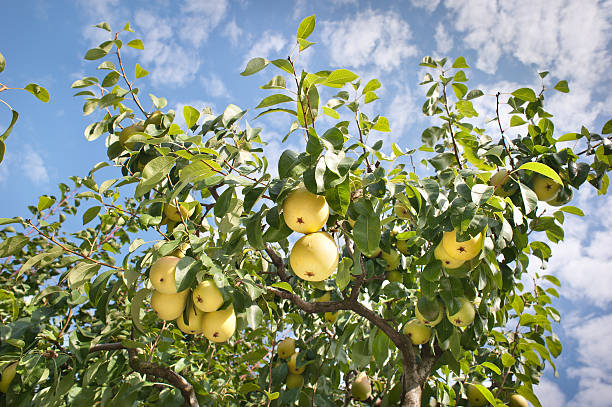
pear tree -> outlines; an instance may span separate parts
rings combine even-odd
[[[432,124],[423,130],[418,151],[390,141],[394,124],[376,106],[381,83],[342,68],[307,72],[300,64],[300,53],[315,44],[307,40],[315,28],[315,15],[300,22],[293,52],[284,59],[251,58],[240,75],[261,81],[262,99],[256,106],[229,105],[221,112],[185,106],[180,112],[169,109],[166,98],[150,93],[140,85],[149,72],[134,59],[125,58],[125,46],[138,51],[146,47],[127,24],[117,33],[105,22],[95,26],[108,33],[108,39],[84,54],[92,73],[71,85],[84,100],[83,113],[93,119],[83,132],[94,148],[105,148],[109,160],[92,165],[91,171],[59,184],[56,195],[44,195],[23,214],[0,217],[0,339],[1,405],[22,406],[123,405],[246,406],[441,406],[541,404],[533,392],[545,368],[553,368],[563,346],[554,331],[561,316],[552,303],[558,295],[559,279],[536,267],[549,261],[552,246],[563,239],[565,217],[584,215],[571,201],[575,189],[594,187],[601,196],[607,192],[612,161],[612,120],[596,131],[585,127],[560,136],[544,103],[551,92],[569,92],[568,82],[548,83],[548,72],[540,72],[541,86],[490,95],[468,87],[469,66],[465,58],[425,58],[413,69],[424,70],[422,112]],[[277,158],[263,154],[269,136],[254,124],[261,115],[286,123],[283,151]],[[475,98],[497,113],[495,130],[478,127]],[[511,112],[502,117],[499,106],[510,106]]]

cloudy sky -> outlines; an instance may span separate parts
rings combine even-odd
[[[372,115],[380,113],[390,118],[392,133],[384,137],[410,149],[420,147],[420,134],[429,123],[420,111],[425,91],[418,86],[424,71],[417,65],[423,56],[465,56],[471,66],[469,88],[479,88],[488,93],[511,91],[524,86],[539,86],[538,71],[551,71],[546,84],[550,88],[560,79],[569,80],[570,94],[547,93],[548,110],[554,113],[557,135],[580,130],[581,124],[598,133],[612,112],[612,44],[612,0],[519,0],[508,2],[485,0],[427,0],[383,1],[343,0],[278,2],[247,0],[126,1],[112,0],[28,0],[3,4],[0,49],[8,62],[0,81],[10,86],[22,86],[34,81],[50,90],[52,102],[43,104],[24,92],[6,91],[0,95],[22,114],[6,144],[7,154],[0,168],[0,217],[27,216],[26,205],[36,204],[38,195],[57,193],[56,185],[72,175],[85,176],[94,163],[105,160],[103,141],[87,142],[82,133],[91,117],[82,117],[82,100],[73,97],[72,81],[94,73],[98,63],[82,60],[86,50],[106,39],[106,33],[91,26],[105,20],[117,31],[128,20],[144,43],[145,51],[126,51],[127,64],[132,70],[137,60],[151,74],[140,81],[141,95],[151,109],[148,93],[168,98],[169,107],[182,110],[182,105],[208,106],[219,114],[230,102],[251,110],[266,94],[258,88],[272,76],[272,69],[245,79],[239,75],[250,57],[285,58],[292,49],[296,27],[304,16],[316,14],[317,28],[309,40],[318,42],[300,56],[298,65],[307,70],[347,68],[367,79],[376,77],[381,81],[380,100],[370,105]],[[564,343],[564,350],[557,362],[559,377],[555,378],[549,369],[538,391],[544,406],[612,406],[612,267],[612,219],[608,214],[612,199],[598,196],[588,185],[574,200],[588,216],[566,219],[566,241],[556,246],[547,271],[563,280],[562,297],[556,304],[565,316],[557,331]],[[270,115],[251,123],[264,128],[268,158],[287,147],[280,144],[289,123]],[[479,98],[482,123],[494,115],[494,96]],[[11,113],[0,105],[0,129],[7,126]]]

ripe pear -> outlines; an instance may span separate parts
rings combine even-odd
[[[288,195],[283,204],[283,217],[288,227],[294,231],[301,233],[312,233],[321,229],[327,221],[329,216],[329,207],[324,196],[314,194],[302,187],[293,191]]]
[[[193,301],[197,308],[205,312],[212,312],[218,310],[224,302],[221,292],[212,280],[206,280],[201,282],[200,282],[193,292]]]
[[[164,213],[166,217],[172,221],[177,222],[181,222],[181,219],[187,219],[195,212],[195,207],[188,210],[187,208],[179,204],[178,209],[177,207],[174,202],[172,203],[164,205]],[[184,202],[192,202],[193,198],[189,194]]]
[[[189,311],[188,312],[188,324],[186,325],[183,319],[183,315],[180,315],[176,320],[178,326],[181,331],[187,334],[197,334],[202,332],[202,326],[203,320],[205,313],[201,311],[196,309],[192,304],[188,304]]]
[[[412,319],[403,327],[403,333],[408,336],[409,336],[414,346],[415,345],[420,345],[428,342],[431,337],[432,333],[432,329],[417,319]]]
[[[522,396],[518,394],[514,394],[510,396],[509,401],[509,407],[529,407],[528,401]]]
[[[387,280],[391,282],[399,282],[399,283],[403,282],[402,274],[398,271],[397,270],[393,270],[387,273]]]
[[[0,392],[7,393],[10,386],[16,374],[16,370],[19,362],[14,362],[6,367],[2,372],[0,380]]]
[[[304,377],[300,374],[287,373],[286,384],[286,388],[289,389],[300,387],[302,386],[304,382]]]
[[[487,401],[478,388],[472,384],[467,384],[466,390],[467,398],[471,405],[478,407],[482,407],[486,405]]]
[[[321,281],[326,279],[333,274],[337,267],[339,257],[337,245],[331,235],[325,232],[316,232],[304,236],[295,243],[290,254],[290,261],[291,267],[296,275],[301,278],[308,281]]]
[[[561,185],[555,182],[551,179],[547,177],[536,174],[534,178],[533,185],[533,189],[537,196],[538,200],[543,201],[549,201],[555,198],[559,192]]]
[[[204,314],[202,329],[205,337],[211,341],[219,343],[227,341],[234,333],[236,329],[236,317],[233,305],[229,305],[227,308]]]
[[[464,327],[471,324],[475,317],[475,310],[473,304],[466,298],[462,297],[458,299],[461,303],[461,307],[457,313],[450,315],[448,309],[446,310],[448,320],[454,325],[458,327]]]
[[[438,301],[437,302],[437,303],[439,311],[436,318],[433,320],[429,320],[424,317],[419,310],[418,306],[415,307],[415,314],[417,319],[424,324],[430,327],[433,327],[440,323],[443,317],[444,309],[442,304]]]
[[[181,258],[185,257],[187,251],[190,247],[189,243],[185,242],[182,242],[176,249],[170,253],[170,255],[176,257]]]
[[[408,255],[409,253],[409,247],[406,240],[397,240],[396,243],[396,247],[401,254]]]
[[[455,259],[448,254],[444,248],[441,242],[434,251],[434,257],[442,262],[443,266],[447,268],[451,269],[458,268],[466,262],[463,260],[459,260]]]
[[[457,260],[467,261],[477,256],[481,249],[483,238],[482,233],[479,234],[464,242],[457,242],[456,238],[457,236],[457,230],[443,233],[442,244],[447,254],[451,257]]]
[[[489,185],[494,186],[495,189],[494,193],[501,197],[507,197],[513,195],[517,191],[518,187],[516,183],[511,180],[510,176],[510,172],[506,169],[499,169],[489,180]]]
[[[401,254],[397,251],[392,249],[389,253],[382,251],[381,256],[386,262],[385,269],[387,271],[395,270],[400,265],[401,261]]]
[[[353,397],[361,401],[364,401],[370,397],[372,390],[370,380],[365,372],[360,372],[352,383],[351,390]]]
[[[295,351],[295,340],[292,338],[288,337],[281,341],[277,347],[277,353],[279,357],[283,359],[287,359],[293,355]]]
[[[332,324],[335,323],[338,318],[340,314],[340,311],[335,311],[337,312],[325,312],[324,316],[324,320],[327,322]]]
[[[178,257],[172,256],[166,256],[157,260],[151,267],[149,277],[152,284],[156,290],[164,294],[171,294],[176,293],[176,285],[175,276],[176,266],[180,260]]]
[[[291,356],[287,364],[289,371],[290,372],[294,374],[302,374],[305,370],[306,366],[300,366],[298,369],[297,364],[297,358],[300,352],[296,352],[291,355]]]
[[[406,204],[401,202],[397,202],[394,206],[394,213],[397,218],[402,219],[412,219],[413,215],[410,209],[410,206]]]
[[[185,290],[178,293],[165,294],[155,290],[151,298],[151,306],[160,319],[168,321],[177,319],[181,316],[185,308],[189,290]]]
[[[130,137],[136,133],[140,132],[144,132],[144,126],[141,122],[136,124],[133,124],[125,128],[120,132],[119,139],[120,144],[126,149],[131,150],[134,148],[135,142],[131,142],[127,141]]]

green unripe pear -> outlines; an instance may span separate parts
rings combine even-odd
[[[510,396],[509,401],[509,407],[529,407],[528,401],[522,396],[518,394],[514,394]]]
[[[415,345],[419,345],[427,343],[431,337],[432,333],[432,329],[417,319],[412,319],[404,326],[403,331],[405,335],[409,336],[414,346]]]
[[[473,406],[478,407],[482,407],[486,405],[487,401],[478,388],[472,384],[468,384],[466,388],[467,399]]]
[[[280,342],[277,348],[277,353],[279,357],[283,359],[287,359],[292,356],[295,352],[295,340],[289,337],[284,339],[284,340]]]
[[[418,307],[418,304],[415,308],[415,314],[417,319],[424,324],[430,327],[433,327],[440,323],[443,317],[444,309],[442,304],[438,301],[435,302],[437,302],[438,310],[437,316],[432,320],[427,319],[420,311]]]
[[[129,150],[133,149],[136,143],[128,141],[129,138],[136,133],[144,132],[144,126],[141,122],[136,124],[133,124],[125,128],[120,132],[119,139],[120,144],[125,148]]]
[[[286,384],[286,388],[289,389],[297,388],[302,386],[304,382],[304,377],[300,374],[287,373]]]
[[[361,401],[367,400],[371,395],[372,390],[370,380],[365,372],[360,372],[355,379],[352,384],[351,389],[351,393],[353,397]]]
[[[401,262],[401,254],[397,251],[392,249],[390,253],[389,253],[382,251],[381,255],[382,259],[386,260],[385,270],[389,271],[394,270],[398,268]]]
[[[0,380],[0,392],[7,393],[10,386],[16,374],[16,370],[19,362],[14,362],[6,367],[2,372]]]
[[[297,364],[297,358],[300,352],[296,352],[291,355],[291,356],[287,364],[289,371],[290,372],[294,374],[302,374],[305,370],[305,366],[300,366],[298,369]]]
[[[473,304],[467,299],[463,297],[457,299],[461,302],[461,307],[457,313],[450,315],[447,308],[447,317],[450,322],[454,325],[460,327],[464,327],[471,324],[475,317],[475,310]]]
[[[387,273],[387,280],[391,282],[399,282],[399,283],[403,282],[402,274],[398,271],[397,270],[393,270]]]

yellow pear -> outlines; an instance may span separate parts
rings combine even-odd
[[[448,320],[454,325],[460,327],[464,327],[472,323],[475,317],[475,310],[473,304],[466,298],[462,297],[458,299],[461,303],[461,307],[457,313],[450,315],[448,309],[446,310]]]
[[[205,313],[194,308],[193,304],[189,304],[188,307],[189,308],[188,315],[188,324],[185,324],[182,313],[176,320],[177,324],[181,331],[187,334],[197,334],[202,332],[202,326],[203,320]]]
[[[482,233],[479,234],[464,242],[457,242],[457,231],[456,229],[452,231],[443,233],[442,244],[447,254],[451,257],[457,260],[467,261],[477,256],[481,250],[483,239]]]
[[[412,220],[414,217],[411,211],[410,206],[406,204],[401,202],[397,202],[394,206],[394,213],[397,218],[402,219],[408,219]]]
[[[407,243],[407,240],[397,240],[396,243],[396,247],[398,250],[400,252],[405,255],[408,255],[409,253],[409,247]]]
[[[175,276],[176,266],[180,259],[174,256],[166,256],[157,260],[151,267],[149,277],[152,284],[156,290],[164,294],[171,294],[176,293],[176,285]]]
[[[181,316],[185,308],[186,303],[189,290],[185,290],[178,293],[165,294],[155,290],[151,298],[151,306],[160,319],[168,321],[177,319]]]
[[[300,387],[303,385],[304,381],[303,376],[300,374],[287,373],[286,384],[286,388],[289,389]]]
[[[547,177],[538,174],[534,176],[533,187],[535,193],[536,193],[538,200],[543,201],[548,201],[552,200],[556,197],[559,192],[561,185],[555,182],[551,179]]]
[[[300,366],[298,369],[297,364],[297,358],[299,354],[299,352],[297,352],[292,354],[287,364],[289,371],[290,372],[294,374],[302,374],[305,370],[305,366]]]
[[[178,209],[174,201],[172,203],[164,205],[164,213],[166,217],[172,221],[177,222],[181,222],[181,219],[187,219],[195,212],[195,207],[188,210],[187,208],[179,204]],[[193,198],[189,194],[184,202],[192,202]]]
[[[304,236],[295,243],[290,254],[290,260],[291,268],[298,277],[308,281],[321,281],[326,279],[333,274],[337,267],[339,257],[337,245],[331,235],[325,232],[316,232]]]
[[[403,329],[403,333],[409,337],[414,345],[419,345],[427,343],[431,337],[432,333],[432,329],[417,319],[412,319],[405,325]]]
[[[487,401],[478,388],[472,384],[468,384],[466,388],[466,392],[468,400],[473,406],[478,407],[482,407],[486,405]]]
[[[415,314],[417,319],[424,324],[430,327],[433,327],[440,323],[443,317],[444,309],[442,304],[439,301],[437,302],[439,310],[437,317],[433,320],[428,320],[423,316],[419,310],[418,306],[415,307]]]
[[[526,398],[518,394],[514,394],[510,396],[509,401],[509,407],[530,407]]]
[[[465,260],[459,260],[455,259],[448,254],[444,248],[441,242],[434,251],[434,257],[442,262],[443,266],[447,268],[452,269],[457,268],[464,264]]]
[[[193,291],[193,296],[192,296],[194,304],[201,310],[205,312],[212,312],[218,310],[224,302],[221,292],[212,280],[206,280],[199,283],[197,287]]]
[[[217,343],[226,341],[234,334],[236,327],[236,317],[233,305],[227,306],[227,308],[205,314],[203,321],[202,329],[205,336],[209,340]]]
[[[510,175],[510,171],[506,169],[501,169],[491,176],[488,183],[495,188],[494,193],[501,197],[507,197],[512,195],[518,190],[518,185],[511,180]]]
[[[125,128],[120,132],[119,139],[120,144],[126,149],[131,150],[134,148],[135,142],[131,142],[127,141],[130,137],[136,133],[140,132],[144,132],[144,126],[141,122],[136,124],[133,124]]]
[[[361,401],[367,400],[371,395],[372,390],[370,380],[365,372],[360,372],[352,383],[351,390],[353,397]]]
[[[284,359],[288,359],[295,351],[295,340],[292,338],[288,337],[281,341],[277,347],[277,353],[280,358]]]
[[[6,367],[2,372],[0,382],[0,392],[7,393],[10,386],[16,374],[16,370],[19,362],[14,362]]]
[[[181,258],[185,257],[187,251],[190,247],[189,243],[185,242],[182,242],[172,253],[171,251],[170,255],[176,257]]]
[[[399,283],[403,282],[402,274],[398,271],[397,270],[393,270],[387,273],[387,280],[391,282],[399,282]]]
[[[329,323],[335,323],[338,318],[340,314],[340,311],[335,311],[337,312],[325,312],[324,316],[324,320]]]
[[[398,268],[401,262],[401,254],[397,251],[392,249],[389,253],[382,251],[381,254],[382,259],[386,261],[385,268],[385,270],[389,271],[394,270]]]
[[[301,233],[312,233],[321,229],[327,221],[329,216],[329,207],[324,197],[312,193],[305,188],[301,187],[293,191],[288,195],[283,204],[283,217],[288,227],[294,231]]]

